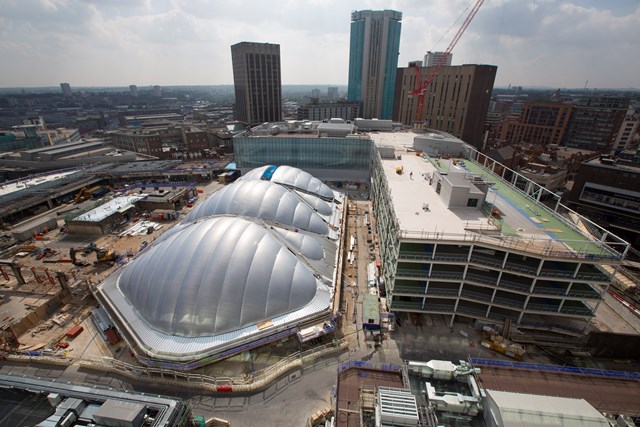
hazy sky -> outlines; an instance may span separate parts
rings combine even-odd
[[[364,9],[394,9],[403,12],[399,65],[406,66],[408,61],[422,58],[426,50],[444,50],[460,25],[460,20],[441,41],[437,43],[472,0],[402,0],[392,1],[306,0],[252,1],[218,0],[0,0],[0,86],[49,86],[68,81],[72,86],[92,86],[212,84],[232,84],[230,45],[242,41],[270,42],[281,44],[282,84],[347,84],[350,17],[350,11]],[[555,87],[582,87],[588,79],[590,87],[640,87],[640,2],[635,0],[487,0],[453,52],[453,64],[485,63],[498,65],[496,85],[541,85]]]

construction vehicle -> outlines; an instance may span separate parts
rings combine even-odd
[[[99,185],[91,188],[83,187],[80,191],[74,198],[75,203],[80,203],[91,198],[97,199],[103,196],[110,191],[110,186],[105,186]]]
[[[484,2],[484,0],[476,0],[470,12],[450,43],[438,62],[423,82],[422,78],[420,66],[416,66],[416,88],[411,92],[411,96],[417,95],[418,97],[417,107],[415,113],[415,125],[422,125],[424,104],[426,91],[432,82],[437,76],[446,62],[453,49],[456,45],[469,25]]]
[[[117,259],[119,255],[112,249],[97,248],[94,244],[90,245],[82,248],[70,248],[70,254],[71,262],[75,265],[82,265],[83,263],[77,260],[76,254],[79,253],[84,254],[92,252],[96,254],[97,261],[94,263],[113,263]]]
[[[76,203],[80,203],[84,201],[89,199],[91,197],[91,193],[90,193],[88,188],[87,187],[83,187],[80,191],[74,198],[74,202]]]
[[[525,350],[521,345],[513,343],[510,340],[499,335],[492,330],[482,330],[482,346],[483,346],[491,350],[505,355],[517,361],[522,361],[525,354]]]

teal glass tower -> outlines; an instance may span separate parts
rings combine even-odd
[[[349,71],[348,90],[348,100],[358,102],[360,106],[360,117],[368,118],[391,119],[392,115],[396,72],[398,60],[400,39],[402,12],[390,10],[377,11],[365,10],[353,12],[351,21]]]

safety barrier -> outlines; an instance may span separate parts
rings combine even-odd
[[[520,362],[501,361],[492,359],[474,358],[468,359],[472,365],[481,366],[491,366],[543,371],[547,372],[551,372],[597,376],[612,378],[625,379],[640,380],[640,373],[635,372],[613,371],[597,369],[566,366],[549,365]]]
[[[281,360],[276,363],[254,373],[233,377],[216,377],[195,373],[129,364],[112,358],[92,359],[80,359],[76,360],[68,357],[42,356],[34,354],[28,355],[7,355],[5,359],[21,363],[29,363],[33,362],[64,366],[70,366],[74,364],[82,368],[103,372],[115,373],[126,378],[140,382],[144,382],[156,385],[174,385],[178,383],[183,387],[185,381],[192,387],[210,392],[229,393],[245,393],[256,392],[266,388],[273,382],[290,371],[302,369],[318,360],[343,351],[348,348],[348,342],[345,338],[302,352],[296,352]]]

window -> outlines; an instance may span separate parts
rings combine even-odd
[[[478,203],[478,199],[468,199],[467,203],[467,207],[477,207]]]

